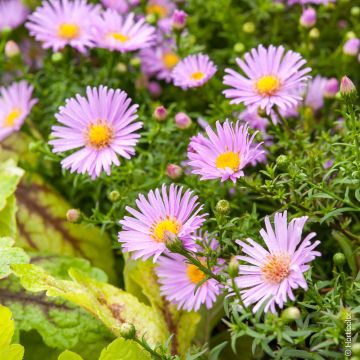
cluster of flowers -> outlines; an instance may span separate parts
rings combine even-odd
[[[284,117],[297,115],[300,105],[310,108],[315,112],[322,108],[325,96],[334,97],[338,90],[338,81],[317,76],[311,81],[309,74],[311,70],[301,55],[283,47],[260,45],[236,60],[239,70],[225,69],[224,85],[231,87],[222,93],[234,104],[244,104],[246,109],[235,123],[227,120],[222,124],[218,120],[215,130],[206,124],[205,130],[189,140],[187,166],[203,180],[216,179],[235,182],[244,175],[245,167],[264,160],[264,148],[253,141],[256,133],[250,134],[249,127],[265,132],[270,119],[276,125]],[[128,11],[138,2],[127,0],[117,2],[103,0],[106,10],[82,0],[53,0],[45,3],[28,16],[26,26],[32,35],[47,48],[58,51],[68,45],[85,54],[89,48],[98,47],[120,52],[139,51],[143,73],[174,84],[185,90],[203,85],[215,75],[217,68],[207,55],[201,54],[192,55],[180,60],[173,40],[165,35],[172,29],[182,29],[187,14],[175,8],[173,2],[165,0],[149,0],[147,6],[148,14],[155,14],[159,20],[157,29],[146,23],[145,18]],[[162,294],[170,301],[187,310],[198,310],[201,304],[211,307],[216,298],[224,289],[223,285],[186,260],[185,256],[170,253],[166,245],[174,237],[181,241],[183,248],[196,254],[202,252],[201,243],[210,243],[206,235],[199,233],[207,214],[200,214],[203,207],[191,191],[171,185],[169,190],[164,184],[161,189],[150,191],[147,197],[140,195],[136,203],[138,209],[127,207],[129,214],[120,222],[124,229],[118,235],[124,251],[132,253],[133,257],[144,259],[153,258],[160,281]],[[63,168],[82,174],[88,173],[95,180],[103,171],[110,176],[111,165],[120,165],[119,156],[128,159],[135,155],[135,147],[140,137],[138,130],[143,126],[137,115],[137,106],[123,90],[101,87],[86,89],[86,97],[79,94],[67,100],[55,116],[59,124],[53,127],[49,143],[55,153],[74,151],[61,161]],[[251,264],[240,266],[236,284],[240,289],[245,306],[255,303],[254,312],[267,301],[265,310],[275,311],[275,304],[282,308],[287,298],[294,299],[293,289],[307,287],[303,274],[309,267],[308,263],[321,254],[313,250],[319,242],[309,242],[316,235],[312,232],[303,241],[301,236],[307,217],[293,219],[288,225],[286,212],[275,214],[274,230],[267,216],[265,220],[266,228],[259,232],[266,245],[267,250],[251,239],[237,242],[246,256],[238,256],[239,260]],[[1,89],[0,102],[0,140],[19,129],[36,101],[32,96],[33,88],[24,81]],[[8,26],[17,26],[21,21],[15,21]],[[220,266],[210,270],[217,274]],[[218,246],[211,238],[211,246]],[[8,0],[15,4],[19,0]],[[205,260],[199,255],[200,263]],[[297,1],[303,4],[309,1]]]

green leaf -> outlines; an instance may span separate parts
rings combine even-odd
[[[166,330],[166,325],[162,317],[151,307],[139,302],[136,297],[122,290],[108,284],[90,278],[87,274],[74,268],[69,270],[69,274],[73,281],[57,279],[53,277],[42,268],[32,264],[12,265],[13,272],[20,278],[22,286],[26,289],[33,292],[46,291],[47,296],[58,296],[82,307],[104,323],[116,336],[120,336],[119,330],[123,322],[127,322],[134,325],[139,337],[144,336],[147,342],[153,345],[165,342],[169,334]]]
[[[16,325],[17,331],[25,331],[26,333],[32,330],[36,330],[41,336],[46,346],[63,350],[76,347],[76,351],[84,355],[87,353],[87,349],[91,346],[91,353],[98,353],[107,343],[113,339],[113,336],[104,325],[84,310],[65,300],[60,298],[47,298],[44,293],[35,294],[24,290],[20,284],[19,279],[14,276],[11,276],[0,282],[0,295],[1,301],[12,310]],[[32,257],[31,262],[40,265],[45,268],[52,274],[64,279],[70,279],[66,271],[71,267],[76,267],[90,276],[103,281],[107,280],[106,274],[100,270],[92,268],[87,260],[67,257],[47,256],[36,255]]]
[[[56,255],[70,255],[84,258],[90,260],[93,266],[103,269],[108,275],[111,282],[115,281],[116,277],[114,269],[114,260],[110,238],[97,227],[83,224],[74,224],[66,221],[66,211],[72,207],[65,199],[38,177],[33,179],[32,183],[21,182],[16,191],[16,196],[18,204],[17,220],[19,233],[17,239],[17,243],[26,250],[36,251]]]
[[[175,306],[166,301],[160,294],[160,289],[154,269],[154,264],[150,261],[136,261],[127,257],[124,272],[125,284],[126,290],[137,296],[139,300],[151,305],[158,315],[164,318],[169,333],[174,335],[172,341],[172,351],[184,355],[190,347],[195,335],[198,324],[200,320],[200,314],[193,312],[181,311],[177,310]]]
[[[5,207],[0,211],[0,236],[9,236],[15,238],[16,236],[16,211],[17,209],[15,196],[11,194],[7,199]]]
[[[11,273],[10,265],[15,264],[28,263],[30,259],[23,249],[14,247],[13,248],[14,240],[8,237],[2,237],[0,240],[0,279],[3,279]]]
[[[114,340],[111,344],[102,351],[99,360],[151,360],[150,354],[143,349],[135,342],[131,340],[125,340],[121,338],[117,338],[119,339]]]
[[[0,330],[0,359],[7,360],[22,360],[24,353],[24,348],[19,344],[10,344],[14,333],[14,322],[12,318],[11,310],[4,306],[0,305],[0,325],[1,323]]]
[[[71,351],[67,350],[66,350],[59,355],[58,360],[83,360],[83,358],[79,355]]]
[[[10,159],[5,162],[0,163],[0,211],[5,207],[8,197],[14,193],[19,182],[24,173],[22,169],[16,166],[15,161]]]

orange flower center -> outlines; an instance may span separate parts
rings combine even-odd
[[[256,86],[255,84],[257,90],[260,95],[268,96],[273,95],[279,90],[280,86],[280,82],[279,78],[273,75],[267,75],[262,77],[256,82]]]
[[[98,123],[92,124],[88,127],[87,137],[89,145],[94,148],[99,150],[104,148],[108,146],[110,143],[113,137],[113,132],[112,130],[106,122],[100,121]]]
[[[63,38],[67,40],[70,40],[76,38],[79,34],[79,28],[76,24],[70,23],[62,23],[59,27],[58,31],[58,35]]]
[[[233,170],[233,171],[237,171],[239,169],[240,165],[240,158],[239,154],[231,151],[230,151],[220,154],[216,159],[216,167],[219,169],[224,169],[229,168]]]
[[[261,271],[264,279],[269,282],[275,284],[279,283],[287,277],[290,273],[290,259],[289,255],[285,254],[274,254],[268,256],[266,264],[261,268]]]
[[[11,112],[6,116],[3,127],[9,127],[13,126],[15,121],[21,114],[21,109],[17,108],[13,108]]]
[[[149,15],[155,15],[159,18],[164,18],[167,16],[168,12],[167,8],[158,4],[154,3],[156,4],[149,4],[146,9],[146,13]]]
[[[171,70],[171,69],[175,67],[175,65],[179,62],[179,58],[175,53],[169,52],[167,53],[165,53],[162,58],[164,64],[166,68]]]
[[[203,72],[199,71],[192,73],[190,77],[193,80],[197,81],[203,79],[205,75]]]
[[[201,282],[205,277],[206,276],[204,272],[199,269],[199,268],[192,264],[187,265],[186,271],[188,276],[188,277],[192,283],[197,284]]]
[[[177,219],[168,217],[165,219],[160,221],[156,224],[153,226],[152,233],[152,238],[157,242],[165,242],[167,237],[166,234],[169,233],[176,235],[179,233],[181,226]]]

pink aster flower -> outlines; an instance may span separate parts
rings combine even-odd
[[[217,70],[217,68],[207,55],[201,54],[195,55],[190,55],[185,58],[179,62],[173,70],[172,75],[173,81],[175,86],[178,86],[185,90],[189,88],[199,87],[206,83],[210,79],[211,79]]]
[[[28,9],[22,4],[21,0],[0,0],[0,31],[6,28],[14,29],[21,25],[25,20],[28,14]]]
[[[107,9],[96,21],[94,24],[93,33],[96,44],[100,47],[108,49],[112,51],[128,52],[146,48],[152,45],[156,41],[155,28],[147,24],[144,18],[137,20],[136,21],[134,12],[127,15],[122,15],[111,9]]]
[[[253,142],[256,132],[250,137],[248,130],[248,125],[240,125],[239,121],[234,124],[226,120],[222,126],[218,120],[216,123],[217,134],[212,130],[210,126],[206,128],[207,138],[201,136],[191,140],[189,147],[188,156],[189,160],[188,165],[192,167],[192,173],[201,175],[201,180],[215,179],[220,178],[222,182],[229,179],[235,183],[238,178],[244,176],[243,169],[263,153],[259,149],[260,143],[253,147]]]
[[[51,48],[55,52],[60,50],[69,45],[81,52],[85,52],[86,48],[93,47],[91,28],[92,24],[99,15],[100,7],[88,4],[85,0],[51,0],[49,1],[44,1],[41,6],[36,9],[28,18],[26,26],[29,30],[31,35],[38,41],[42,42],[44,49]]]
[[[124,14],[128,12],[132,4],[130,4],[128,0],[101,0],[101,1],[106,8],[109,8],[117,11],[122,14]]]
[[[37,101],[37,99],[32,99],[33,87],[23,80],[18,83],[14,83],[7,87],[0,88],[0,141],[4,140],[7,137],[14,132],[19,131],[26,118],[29,114],[32,108]]]
[[[297,106],[301,99],[298,92],[299,88],[303,87],[309,76],[310,68],[302,68],[307,63],[298,53],[291,51],[286,52],[283,46],[275,47],[271,44],[267,49],[260,44],[257,49],[253,49],[244,55],[245,61],[238,58],[236,60],[244,75],[241,74],[231,69],[224,69],[227,74],[224,78],[224,84],[233,88],[224,91],[225,96],[231,99],[232,104],[244,103],[251,110],[255,110],[259,107],[266,110],[268,115],[275,104],[280,109],[285,110],[292,107]]]
[[[134,132],[142,127],[142,122],[134,122],[138,116],[136,112],[138,105],[131,105],[131,100],[124,91],[111,89],[100,85],[99,89],[87,87],[86,98],[78,94],[75,98],[67,99],[65,107],[60,107],[60,111],[55,115],[61,126],[53,126],[51,135],[54,139],[48,142],[54,147],[52,151],[56,153],[79,149],[61,161],[62,167],[71,171],[84,174],[86,172],[94,179],[104,170],[109,176],[111,164],[120,165],[118,155],[127,159],[131,158],[135,153],[135,147],[140,135]]]
[[[327,79],[318,75],[311,81],[310,81],[308,85],[306,90],[306,94],[304,102],[306,106],[310,107],[313,111],[317,111],[321,109],[323,107],[324,103],[325,87],[327,83]]]
[[[148,0],[146,7],[146,14],[154,16],[157,20],[157,26],[160,31],[166,34],[170,34],[172,29],[172,23],[171,16],[176,8],[174,1],[170,0]]]
[[[325,5],[329,4],[330,2],[334,2],[337,0],[288,0],[288,5],[300,4],[301,5],[311,4],[318,5],[324,4]]]
[[[302,234],[303,228],[308,218],[305,216],[291,220],[289,224],[287,222],[287,211],[283,213],[276,213],[274,217],[274,230],[270,223],[269,217],[265,218],[266,229],[261,229],[260,234],[266,245],[266,249],[250,238],[245,242],[237,240],[245,256],[237,256],[238,259],[249,264],[239,266],[239,275],[236,279],[236,283],[241,291],[242,299],[245,305],[256,304],[253,309],[254,313],[258,311],[261,306],[266,303],[264,310],[266,311],[270,310],[275,313],[275,306],[278,305],[281,309],[288,298],[295,300],[293,289],[302,288],[307,290],[307,284],[303,274],[310,268],[309,263],[321,254],[313,249],[321,242],[317,241],[312,243],[309,241],[317,235],[315,233],[311,233],[302,240]]]
[[[194,242],[191,236],[202,224],[205,220],[206,214],[198,215],[204,206],[197,203],[197,196],[195,196],[188,190],[183,193],[183,189],[173,185],[168,189],[164,184],[161,189],[151,190],[147,197],[141,194],[136,201],[138,210],[128,207],[125,209],[133,216],[126,216],[119,222],[123,226],[123,230],[119,232],[119,240],[122,244],[123,251],[128,252],[132,252],[135,259],[140,258],[144,259],[154,256],[154,263],[160,255],[167,250],[166,246],[166,242],[170,236],[176,235],[182,242],[184,247],[191,250],[196,250]]]
[[[163,45],[153,48],[143,49],[140,53],[141,64],[143,73],[149,76],[155,76],[159,80],[164,80],[169,83],[171,80],[171,73],[174,67],[176,66],[180,59],[173,47],[168,45]]]
[[[188,264],[186,258],[178,254],[171,254],[166,256],[160,256],[158,265],[155,269],[157,275],[159,279],[161,295],[165,296],[170,302],[177,305],[178,309],[184,309],[188,311],[198,311],[201,305],[205,304],[206,308],[210,309],[221,291],[221,285],[214,279],[206,279],[206,274],[193,264]],[[200,286],[197,285],[204,280]]]

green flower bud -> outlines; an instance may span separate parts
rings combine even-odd
[[[355,6],[351,8],[351,15],[354,16],[359,16],[360,14],[360,7],[356,6]]]
[[[55,52],[57,53],[53,53],[51,57],[52,62],[56,63],[62,61],[63,57],[63,54],[59,52]]]
[[[230,261],[228,267],[228,273],[231,278],[235,278],[238,274],[239,270],[239,263],[236,257],[234,256],[233,256]]]
[[[116,71],[120,73],[124,73],[127,72],[127,68],[126,64],[125,64],[121,62],[120,62],[116,64],[115,69]]]
[[[230,211],[230,203],[226,200],[219,200],[216,205],[215,209],[217,213],[224,215],[227,215]]]
[[[245,45],[242,43],[236,43],[234,46],[234,51],[238,53],[240,53],[244,51],[245,49]]]
[[[281,319],[287,322],[291,322],[295,320],[300,319],[301,315],[300,310],[296,307],[289,307],[282,311],[281,315]]]
[[[164,239],[166,247],[172,252],[174,253],[178,253],[182,251],[183,249],[183,244],[181,240],[173,233],[169,231],[165,231],[164,234]]]
[[[276,160],[276,163],[280,169],[286,169],[289,163],[289,160],[287,156],[283,154],[281,155],[279,155]]]
[[[130,62],[131,66],[133,66],[135,68],[139,68],[141,64],[141,61],[139,57],[135,57],[131,58]]]
[[[341,267],[346,263],[346,259],[344,254],[340,252],[339,252],[335,254],[334,253],[333,260],[334,264],[339,267]]]
[[[244,32],[250,34],[254,33],[255,29],[255,24],[252,22],[247,22],[245,23],[244,23],[242,28]]]
[[[108,199],[113,202],[116,202],[120,197],[120,193],[118,191],[115,190],[111,191],[108,195]]]
[[[120,328],[120,335],[125,339],[130,340],[135,338],[136,334],[136,330],[134,325],[129,323],[123,323]]]
[[[320,32],[318,28],[314,28],[312,29],[311,29],[309,33],[309,37],[312,39],[318,39],[320,36]]]

